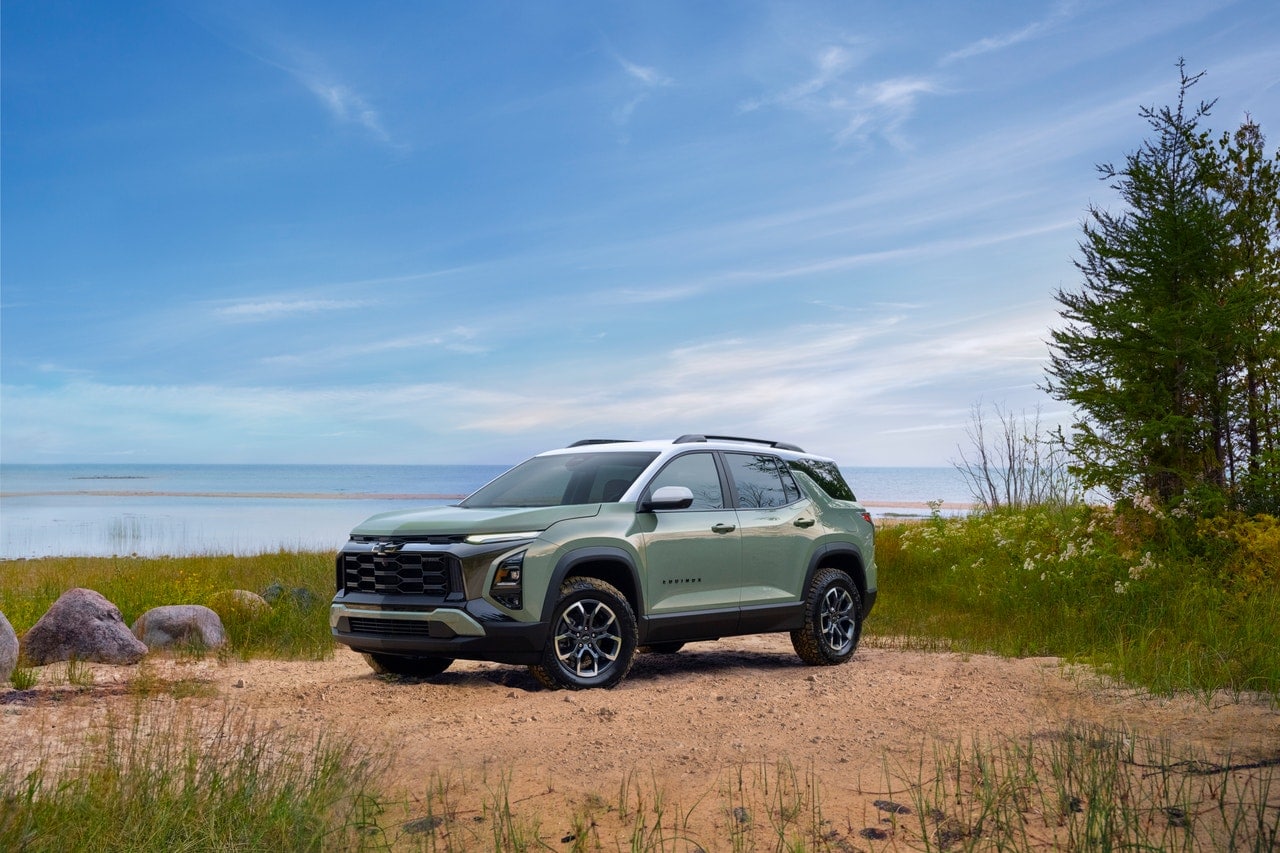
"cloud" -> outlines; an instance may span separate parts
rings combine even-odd
[[[674,85],[674,80],[652,67],[640,65],[630,61],[615,52],[614,57],[631,82],[633,90],[627,101],[613,111],[613,121],[620,126],[628,124],[637,108],[651,97],[652,93],[656,90]]]
[[[828,45],[820,49],[810,60],[814,70],[811,76],[778,92],[746,100],[739,105],[739,112],[746,113],[773,107],[799,112],[835,126],[834,137],[838,144],[879,134],[898,147],[907,147],[897,131],[913,113],[921,97],[942,92],[940,85],[927,76],[906,76],[871,82],[858,82],[850,78],[856,64],[854,52],[844,45]]]
[[[299,70],[290,69],[291,73],[305,85],[328,109],[331,115],[340,122],[357,124],[367,130],[377,139],[389,145],[392,141],[390,135],[384,127],[378,111],[372,107],[364,97],[346,85]]]
[[[311,46],[302,44],[292,32],[297,26],[287,19],[276,18],[265,4],[236,5],[210,5],[193,15],[229,45],[262,63],[287,74],[303,87],[337,122],[359,127],[379,142],[396,149],[405,149],[405,145],[396,141],[388,130],[381,114],[368,96],[346,81]]]
[[[263,321],[298,315],[307,315],[330,311],[350,310],[374,306],[378,302],[370,300],[336,299],[268,299],[262,300],[239,302],[215,308],[215,314],[222,318],[239,321]]]
[[[1050,16],[1010,32],[982,38],[946,55],[939,61],[939,65],[945,65],[958,61],[1002,50],[1041,36],[1051,31],[1062,22],[1070,17],[1073,11],[1074,3],[1059,3]]]
[[[802,108],[809,104],[813,99],[836,83],[853,64],[852,53],[844,46],[827,46],[820,51],[814,61],[816,68],[814,75],[798,84],[774,95],[747,100],[740,105],[740,111],[749,112],[767,106],[777,106]]]
[[[973,401],[1004,388],[1031,395],[1040,376],[1051,307],[1037,303],[1003,311],[929,321],[926,309],[859,317],[855,320],[774,328],[606,362],[574,359],[557,364],[539,360],[503,371],[500,381],[471,376],[466,382],[341,385],[307,388],[260,384],[130,385],[75,379],[49,386],[3,386],[7,458],[45,459],[71,447],[81,460],[128,452],[156,461],[200,447],[207,461],[253,458],[304,462],[337,458],[355,461],[447,461],[462,441],[476,450],[478,461],[502,461],[494,448],[519,446],[519,453],[534,450],[571,432],[661,436],[676,430],[749,430],[809,443],[854,465],[859,458],[890,459],[889,445],[878,445],[873,435],[967,410]],[[951,450],[955,438],[939,434],[938,460]],[[928,465],[917,446],[902,451]]]

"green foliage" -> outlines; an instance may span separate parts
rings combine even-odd
[[[1275,403],[1280,382],[1280,167],[1264,156],[1262,131],[1248,121],[1234,137],[1224,136],[1216,146],[1198,128],[1213,104],[1187,105],[1187,95],[1202,75],[1188,76],[1180,64],[1181,86],[1176,107],[1142,109],[1154,136],[1120,166],[1099,167],[1125,205],[1119,214],[1094,206],[1088,212],[1077,266],[1084,278],[1081,290],[1057,292],[1065,325],[1055,330],[1046,390],[1077,408],[1069,442],[1075,466],[1086,487],[1102,487],[1113,495],[1152,494],[1165,502],[1184,492],[1213,488],[1240,506],[1274,510],[1280,500],[1280,472],[1274,455],[1280,446],[1280,414]]]
[[[334,571],[332,553],[282,551],[254,556],[201,556],[177,558],[147,558],[125,557],[93,558],[61,557],[32,560],[0,561],[0,608],[20,635],[30,628],[60,595],[78,586],[98,591],[118,607],[128,625],[152,607],[177,604],[217,605],[219,595],[228,590],[247,590],[260,595],[274,584],[288,591],[260,613],[221,611],[229,642],[226,652],[246,658],[255,656],[321,659],[331,656],[333,647],[325,605],[332,596]],[[306,590],[295,596],[293,590]]]
[[[1188,506],[1166,513],[1147,502],[1114,509],[1099,507],[1045,508],[885,527],[877,533],[877,560],[883,589],[865,629],[868,635],[905,636],[934,647],[940,637],[956,649],[1015,655],[1054,655],[1097,664],[1126,679],[1158,691],[1231,689],[1280,693],[1280,526],[1274,517],[1231,515],[1206,523]]]

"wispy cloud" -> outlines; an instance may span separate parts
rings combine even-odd
[[[907,147],[898,130],[913,113],[921,97],[941,93],[940,84],[926,76],[905,76],[870,82],[860,82],[852,79],[857,62],[854,52],[846,45],[828,45],[819,50],[811,59],[813,73],[802,81],[777,92],[746,100],[738,106],[743,113],[774,107],[797,111],[835,125],[834,137],[838,144],[879,135],[898,147]]]
[[[942,57],[940,64],[945,65],[958,61],[1002,50],[1039,37],[1051,31],[1071,16],[1074,10],[1074,3],[1065,2],[1057,4],[1050,16],[1012,31],[982,38],[949,53]]]
[[[361,126],[381,142],[391,144],[392,140],[383,123],[380,115],[363,96],[346,85],[331,79],[298,69],[289,69],[291,74],[301,82],[329,111],[336,120]]]
[[[273,21],[258,8],[255,13],[237,12],[231,4],[224,6],[210,6],[197,16],[234,47],[262,63],[289,75],[319,103],[336,122],[360,128],[381,143],[400,150],[407,147],[390,133],[382,116],[370,97],[345,79],[312,47],[304,45],[294,36],[288,23],[282,20]]]
[[[636,109],[656,91],[674,85],[674,80],[653,67],[640,65],[625,58],[615,52],[614,57],[619,66],[626,74],[633,89],[627,100],[613,111],[614,122],[620,126],[629,123]]]
[[[472,342],[478,336],[474,330],[456,327],[443,334],[408,335],[379,339],[364,343],[343,344],[324,349],[298,353],[269,356],[259,360],[263,365],[284,366],[304,365],[308,367],[339,362],[343,363],[366,356],[406,351],[437,350],[468,354],[478,354],[488,351],[487,347]]]
[[[379,303],[375,300],[339,299],[266,299],[260,300],[237,302],[215,308],[215,315],[222,318],[239,321],[257,321],[270,320],[299,315],[308,315],[331,311],[349,310],[370,307]]]

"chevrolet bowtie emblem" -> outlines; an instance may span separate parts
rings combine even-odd
[[[384,556],[398,551],[403,547],[402,543],[391,542],[387,541],[379,541],[373,545],[372,551],[375,555]]]

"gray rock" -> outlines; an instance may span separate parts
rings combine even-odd
[[[121,665],[135,664],[148,652],[147,647],[134,637],[125,623],[118,608],[99,593],[88,589],[76,588],[64,593],[23,637],[23,655],[30,664],[38,666],[71,659]]]
[[[16,666],[19,653],[19,645],[17,635],[4,614],[0,611],[0,686],[8,682]]]
[[[287,590],[283,585],[277,582],[272,584],[263,592],[261,597],[275,607],[282,601],[292,601],[292,604],[300,610],[309,611],[315,608],[319,602],[317,596],[308,589],[301,587],[296,587]]]
[[[207,605],[219,615],[224,623],[241,623],[254,621],[270,613],[271,607],[262,597],[251,591],[240,589],[218,591],[209,598]]]
[[[151,609],[138,618],[132,627],[132,634],[152,649],[183,645],[214,649],[226,644],[226,633],[218,614],[210,608],[199,605],[168,605]]]

